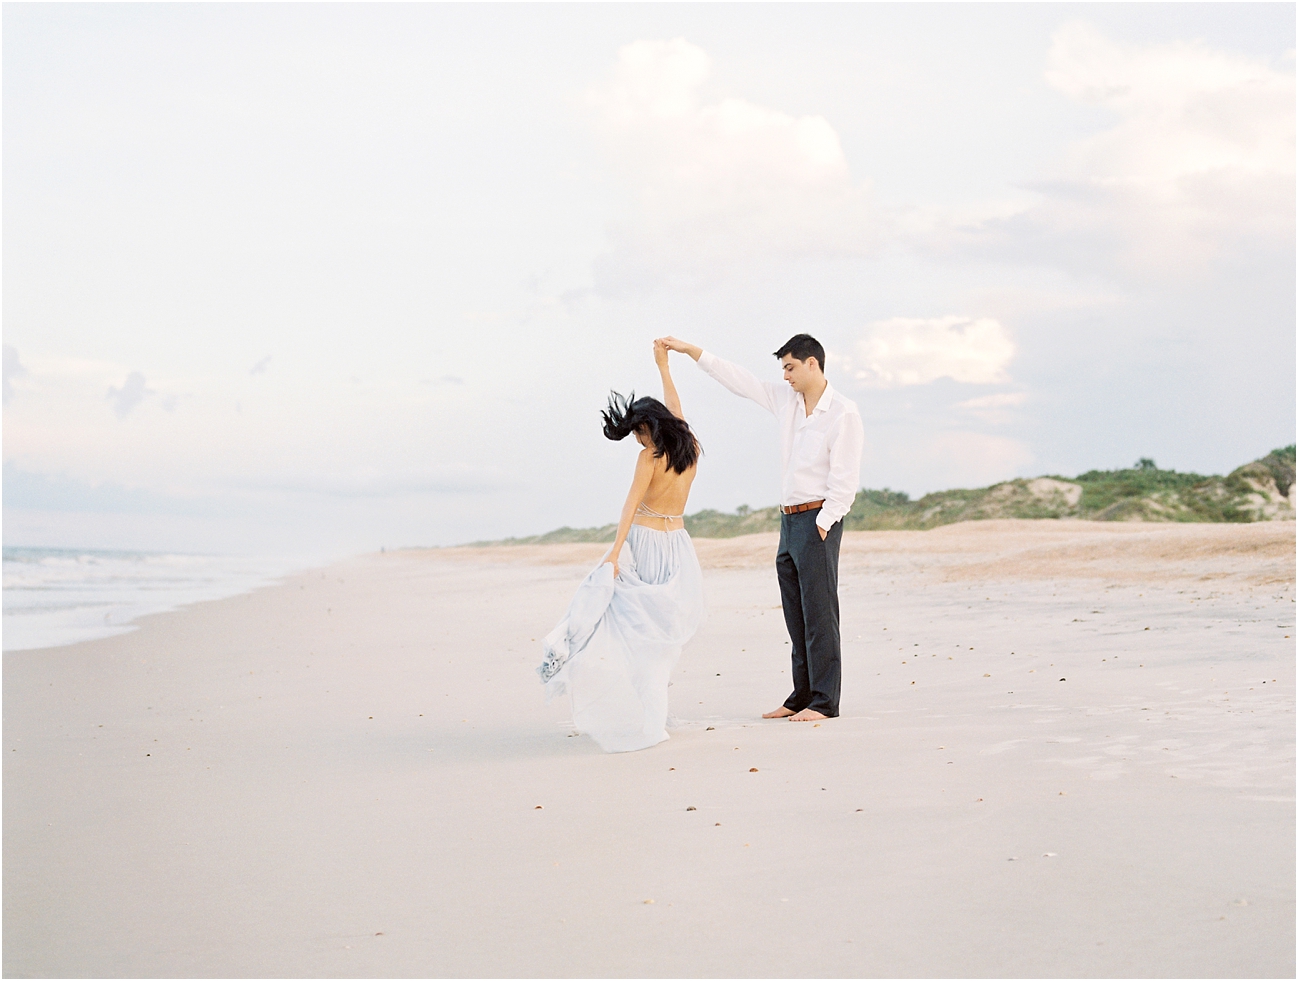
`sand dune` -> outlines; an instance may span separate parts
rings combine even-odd
[[[909,568],[936,571],[949,578],[1110,578],[1126,581],[1151,577],[1164,581],[1235,577],[1252,584],[1292,582],[1295,573],[1294,528],[1289,523],[1223,524],[1158,524],[1076,521],[1037,521],[1004,519],[962,523],[925,531],[869,531],[844,533],[840,561],[842,570],[864,571],[886,567],[899,559]],[[605,554],[609,545],[598,543],[567,543],[548,545],[500,545],[403,552],[440,561],[483,563],[590,566]],[[778,533],[763,533],[736,538],[695,540],[696,550],[705,569],[770,569],[778,546]]]
[[[544,706],[533,670],[541,637],[603,545],[439,549],[366,556],[244,596],[145,619],[136,633],[66,648],[5,655],[5,975],[17,976],[1294,976],[1294,525],[1152,525],[987,521],[922,532],[854,532],[843,545],[844,717],[816,727],[755,719],[787,694],[787,648],[771,564],[776,536],[697,542],[707,577],[711,619],[685,652],[672,689],[673,739],[649,751],[608,756],[568,729],[564,705]]]

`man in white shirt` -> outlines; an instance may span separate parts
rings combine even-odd
[[[794,690],[782,706],[762,717],[808,721],[836,717],[839,713],[841,654],[837,582],[842,520],[853,504],[858,486],[864,432],[857,405],[834,390],[823,374],[824,349],[812,336],[798,333],[774,354],[781,362],[786,384],[759,381],[751,372],[671,336],[660,340],[671,350],[690,355],[702,369],[734,393],[753,400],[776,416],[780,431],[782,452],[781,536],[776,562],[784,614],[791,641]]]

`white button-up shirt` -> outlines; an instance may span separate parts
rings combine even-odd
[[[816,524],[827,531],[850,510],[859,486],[859,472],[864,439],[863,424],[856,404],[838,393],[828,384],[809,417],[806,411],[804,397],[785,382],[763,382],[747,370],[704,351],[698,359],[698,366],[735,394],[751,399],[775,415],[780,429],[782,453],[782,505],[791,506],[824,499]]]

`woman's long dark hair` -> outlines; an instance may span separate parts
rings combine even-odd
[[[626,399],[616,392],[611,392],[607,409],[602,411],[604,435],[611,440],[622,440],[636,430],[645,429],[653,445],[655,458],[666,457],[668,467],[680,474],[695,465],[700,453],[700,446],[688,424],[676,416],[660,401],[651,397],[636,398],[633,391]]]

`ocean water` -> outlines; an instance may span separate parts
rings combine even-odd
[[[281,559],[141,552],[3,547],[3,650],[7,652],[63,645],[130,631],[134,620],[142,615],[170,610],[191,603],[236,595],[272,582],[304,564]]]

